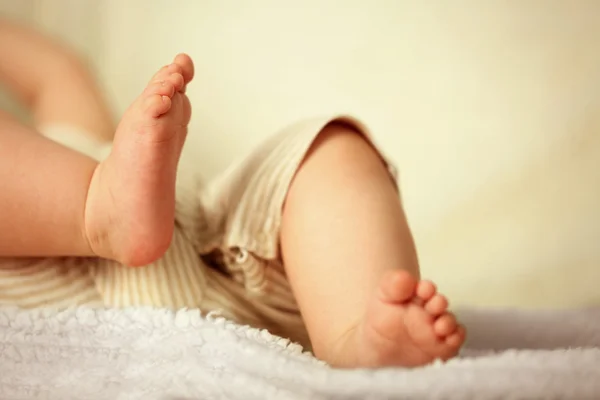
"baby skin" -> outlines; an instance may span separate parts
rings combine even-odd
[[[338,368],[399,366],[416,367],[438,359],[446,360],[456,355],[465,338],[465,332],[449,309],[446,300],[431,282],[420,280],[414,247],[398,195],[379,156],[357,131],[348,127],[334,124],[324,129],[292,182],[282,215],[281,246],[284,267],[305,322],[316,356]],[[127,111],[117,127],[110,155],[100,163],[58,145],[7,120],[0,120],[0,149],[18,149],[0,154],[0,176],[9,189],[0,196],[0,219],[11,228],[0,232],[0,256],[96,256],[116,260],[128,266],[143,266],[161,257],[169,246],[173,235],[175,215],[175,186],[177,166],[186,137],[192,109],[184,90],[194,76],[194,65],[188,55],[178,55],[172,63],[160,69]],[[31,177],[22,185],[19,175]]]
[[[143,265],[161,256],[167,249],[173,231],[176,169],[187,132],[187,125],[190,119],[190,104],[184,92],[187,84],[192,80],[194,70],[192,62],[186,55],[178,55],[174,62],[158,71],[140,97],[131,105],[118,126],[111,155],[98,165],[91,181],[85,213],[85,226],[90,245],[95,254],[115,259],[132,266]],[[323,354],[325,361],[343,367],[421,366],[437,359],[446,360],[456,355],[465,338],[464,330],[449,311],[447,299],[437,292],[433,282],[416,280],[412,274],[401,268],[385,272],[366,307],[363,321],[338,342],[340,353],[328,352]],[[314,337],[312,342],[320,342],[320,337]]]
[[[191,60],[186,55],[178,55],[174,62],[158,71],[140,97],[131,105],[118,126],[111,155],[97,167],[90,184],[85,214],[85,227],[90,246],[95,254],[117,260],[131,266],[142,266],[160,257],[168,248],[173,231],[176,169],[187,132],[187,125],[190,119],[190,104],[184,92],[193,75],[194,68]],[[317,355],[334,365],[344,367],[420,366],[437,359],[446,360],[456,355],[465,337],[464,330],[449,311],[446,298],[436,292],[436,288],[430,281],[419,281],[403,268],[386,272],[367,305],[363,320],[345,337],[338,342],[340,352],[327,352]],[[321,338],[313,337],[317,349]]]
[[[447,360],[456,355],[465,338],[464,328],[458,324],[454,315],[447,310],[448,302],[444,296],[437,293],[435,285],[428,281],[417,281],[407,271],[397,270],[386,274],[368,306],[364,320],[354,338],[356,364],[365,367],[396,366],[414,367],[429,363],[436,359]]]
[[[190,102],[184,92],[187,84],[192,80],[194,71],[191,59],[186,55],[178,55],[172,64],[164,67],[154,76],[139,98],[131,105],[120,122],[116,131],[111,152],[107,159],[98,165],[91,179],[85,211],[85,233],[94,254],[119,261],[129,266],[139,266],[147,264],[159,258],[169,247],[174,227],[175,191],[176,170],[187,133],[187,126],[191,116]]]

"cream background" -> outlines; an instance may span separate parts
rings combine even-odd
[[[456,304],[541,307],[600,304],[600,250],[597,246],[600,236],[600,40],[600,1],[437,1],[351,0],[307,1],[163,0],[0,0],[0,10],[34,23],[73,44],[92,60],[118,116],[144,85],[151,73],[179,51],[187,51],[197,62],[197,79],[188,92],[195,107],[186,160],[209,178],[282,125],[304,116],[342,111],[356,113],[370,124],[378,141],[400,169],[403,197],[420,253],[424,276],[432,277]]]

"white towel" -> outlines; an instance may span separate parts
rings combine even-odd
[[[26,311],[5,308],[0,310],[0,399],[129,399],[203,399],[437,399],[600,399],[600,310],[566,311],[556,312],[468,310],[460,313],[470,331],[469,341],[461,358],[416,369],[354,370],[334,370],[317,361],[298,346],[259,330],[236,325],[219,318],[202,318],[198,312],[189,310],[174,312],[153,309],[103,310],[80,308],[57,312],[40,310]]]

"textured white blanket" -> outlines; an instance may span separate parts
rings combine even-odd
[[[170,399],[174,400],[195,399],[461,399],[600,399],[600,310],[557,312],[491,311],[470,310],[459,313],[470,330],[470,339],[462,357],[449,362],[412,370],[394,369],[374,371],[343,371],[331,369],[317,361],[299,347],[265,332],[236,325],[218,318],[203,318],[195,311],[182,310],[176,313],[164,310],[143,309],[131,310],[96,310],[81,308],[57,313],[50,311],[20,311],[13,309],[0,309],[0,399]]]

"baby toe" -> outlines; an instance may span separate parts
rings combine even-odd
[[[170,109],[171,105],[171,98],[164,95],[155,94],[147,97],[144,101],[143,107],[146,113],[153,117],[157,117],[165,113]]]
[[[423,280],[418,283],[416,291],[416,295],[421,301],[425,302],[432,298],[436,294],[437,290],[436,285],[432,282],[427,280]]]
[[[439,316],[446,312],[448,306],[448,302],[445,296],[437,294],[432,297],[425,303],[424,307],[427,312],[433,316]]]
[[[182,74],[183,70],[182,66],[175,62],[173,62],[167,66],[167,71],[170,73],[177,73]]]
[[[164,80],[164,79],[170,75],[169,69],[171,64],[162,67],[153,75],[149,82],[150,83],[151,83]]]
[[[448,346],[450,346],[454,348],[459,348],[463,344],[466,337],[466,332],[464,327],[460,325],[458,325],[454,333],[451,334],[446,337],[445,342]]]
[[[416,281],[412,275],[406,271],[402,270],[394,270],[387,273],[383,278],[380,285],[380,299],[387,303],[401,303],[407,301],[414,296],[416,284]]]
[[[170,76],[168,80],[173,86],[175,91],[179,91],[184,88],[185,83],[184,78],[182,74],[178,72],[179,73],[174,73]]]
[[[195,71],[194,70],[194,65],[192,60],[187,54],[181,53],[176,56],[173,62],[181,68],[181,73],[183,77],[186,84],[190,82],[193,79]]]
[[[434,331],[436,335],[441,337],[445,337],[451,334],[456,331],[457,327],[457,323],[455,318],[452,314],[448,313],[441,316],[434,322],[433,327]]]
[[[174,95],[175,91],[174,85],[168,79],[157,81],[152,83],[148,85],[144,93],[149,96],[157,95],[164,96],[172,97]]]
[[[147,87],[146,92],[147,94],[154,95],[159,94],[157,95],[172,97],[174,93],[182,88],[184,84],[182,75],[178,73],[173,73],[163,79],[163,80],[153,82]]]
[[[150,84],[163,81],[169,78],[169,76],[175,73],[182,74],[183,70],[182,67],[174,63],[172,63],[164,66],[156,72],[149,82]]]

